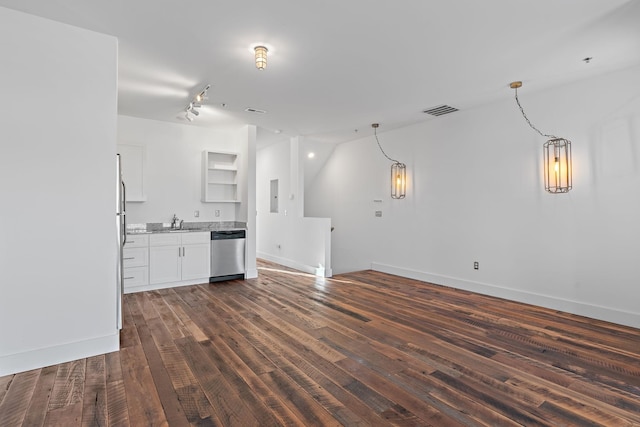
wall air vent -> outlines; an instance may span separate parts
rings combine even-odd
[[[265,114],[266,112],[267,111],[263,110],[252,108],[251,109],[250,107],[245,109],[246,112],[257,114]]]
[[[442,105],[435,107],[425,110],[423,110],[423,113],[429,114],[435,116],[439,116],[451,113],[452,113],[459,110],[458,109],[447,105]]]

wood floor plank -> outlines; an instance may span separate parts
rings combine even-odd
[[[1,405],[4,398],[5,397],[10,385],[14,378],[14,376],[12,375],[8,375],[6,376],[0,377],[0,403]]]
[[[87,358],[86,365],[85,387],[83,393],[82,425],[90,426],[108,426],[108,418],[105,367],[105,359],[104,355]]]
[[[87,359],[81,359],[59,365],[50,398],[47,412],[44,423],[47,426],[69,426],[80,425],[82,415],[84,390],[86,379],[86,367]]]
[[[126,427],[130,426],[129,417],[129,413],[123,376],[120,355],[116,352],[105,354],[105,369],[108,419],[111,426],[119,426]]]
[[[246,401],[240,398],[239,390],[229,384],[205,349],[210,347],[193,340],[184,339],[179,342],[180,349],[190,367],[191,366],[209,401],[213,403],[220,418],[225,425],[237,425],[254,426],[274,424],[275,420],[271,417],[259,420],[249,408]],[[255,404],[258,400],[249,394],[244,396],[248,398]],[[258,412],[263,412],[261,407]]]
[[[52,410],[65,407],[82,401],[85,379],[86,360],[77,360],[59,365],[57,371],[53,389],[49,402],[49,410]]]
[[[169,426],[169,424],[161,402],[146,359],[145,354],[141,346],[134,346],[125,348],[120,350],[122,365],[123,378],[127,401],[127,405],[130,424],[133,426]]]
[[[162,415],[171,426],[185,426],[189,424],[188,416],[185,413],[184,408],[181,404],[177,391],[162,360],[159,350],[153,338],[147,321],[143,314],[142,305],[146,306],[146,313],[151,322],[156,321],[161,323],[161,321],[150,303],[142,294],[135,298],[131,298],[130,308],[132,316],[136,324],[136,327],[141,344],[142,352],[146,359],[145,367],[148,367],[150,377],[155,389],[162,408]],[[170,338],[168,338],[166,346],[171,344]],[[159,408],[156,412],[160,413]]]
[[[121,351],[0,378],[0,427],[21,425],[198,426],[427,425],[440,426],[640,426],[640,333],[638,329],[372,271],[353,272],[325,279],[260,260],[258,278],[180,287],[125,295]]]
[[[56,377],[57,370],[57,366],[49,366],[42,369],[32,397],[24,420],[23,425],[28,426],[43,426],[47,412],[50,398]]]
[[[0,405],[0,426],[20,426],[23,422],[36,385],[40,376],[41,370],[38,369],[12,375],[10,381],[5,379],[3,383],[9,386],[3,399]]]

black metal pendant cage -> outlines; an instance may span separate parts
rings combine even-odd
[[[572,171],[571,142],[563,138],[552,138],[543,145],[544,165],[544,177],[545,189],[547,192],[556,194],[561,193],[567,193],[572,187]]]
[[[391,167],[391,197],[394,199],[402,199],[406,197],[406,164],[398,162],[394,162]]]

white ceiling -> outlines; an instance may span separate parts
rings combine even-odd
[[[190,125],[215,126],[236,122],[257,124],[262,139],[301,135],[318,142],[343,142],[372,133],[370,123],[381,122],[380,132],[433,118],[421,111],[444,103],[462,110],[514,95],[507,83],[523,79],[521,94],[640,64],[640,0],[395,0],[325,0],[312,2],[288,0],[239,0],[227,1],[193,0],[0,0],[2,6],[119,37],[119,114],[186,124],[184,109],[193,95],[210,83],[209,98],[200,116]],[[263,42],[271,47],[267,70],[256,70],[250,45]],[[250,107],[268,111],[260,116],[243,111]],[[589,64],[581,60],[586,57],[594,57]]]

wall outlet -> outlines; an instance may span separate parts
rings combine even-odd
[[[479,263],[478,261],[474,261],[473,266],[473,267],[475,270],[479,270]]]
[[[216,209],[218,210],[215,210],[215,217],[220,217],[220,212],[221,214],[220,210]]]
[[[194,212],[194,217],[197,217],[195,218],[199,217],[199,212],[200,211],[196,210]]]

